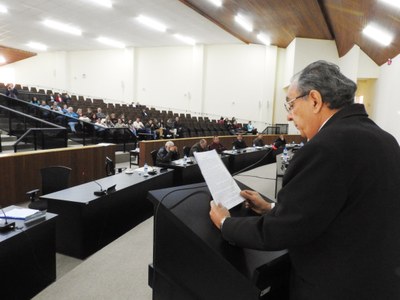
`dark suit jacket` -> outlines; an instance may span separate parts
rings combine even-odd
[[[179,159],[179,153],[175,151],[167,151],[164,146],[162,148],[161,146],[157,153],[156,160],[156,164],[162,163],[166,163]]]
[[[283,178],[283,187],[278,194],[278,203],[271,212],[261,217],[237,218],[227,218],[221,231],[224,238],[242,247],[271,250],[288,248],[294,275],[291,284],[291,299],[339,299],[400,299],[400,149],[396,140],[367,117],[364,106],[356,103],[337,112],[311,140],[294,155]]]

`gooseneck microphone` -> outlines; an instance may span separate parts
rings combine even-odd
[[[12,230],[15,228],[15,222],[8,223],[7,215],[5,213],[2,207],[0,205],[0,208],[4,216],[5,222],[1,224],[0,225],[0,231],[2,232]]]
[[[94,179],[93,183],[94,181],[100,188],[100,190],[98,191],[94,191],[94,195],[98,196],[102,196],[107,194],[107,190],[104,190],[100,184],[96,181]]]

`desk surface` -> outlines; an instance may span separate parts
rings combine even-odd
[[[42,219],[25,224],[24,220],[12,219],[8,218],[8,222],[15,222],[16,226],[15,230],[11,230],[6,232],[0,232],[0,243],[10,238],[23,233],[24,230],[29,230],[27,229],[33,228],[46,221],[48,221],[57,217],[57,215],[52,213],[46,213],[45,217]],[[14,208],[18,208],[18,206],[12,205],[2,209],[6,212]],[[0,222],[4,222],[4,218],[0,218]]]
[[[79,203],[86,204],[99,198],[103,196],[98,196],[94,195],[94,192],[100,190],[99,184],[101,185],[102,189],[106,189],[116,184],[116,191],[119,191],[125,189],[134,185],[140,184],[148,180],[162,175],[173,171],[171,170],[166,170],[160,173],[160,168],[154,166],[154,170],[158,173],[155,175],[149,175],[148,177],[144,177],[142,169],[136,169],[132,171],[134,172],[129,174],[125,171],[121,173],[100,179],[76,186],[53,193],[41,196],[40,198],[44,199],[48,199],[64,201],[69,201]]]

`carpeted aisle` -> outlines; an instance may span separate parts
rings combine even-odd
[[[127,233],[115,241],[94,254],[33,298],[34,300],[45,299],[57,300],[68,299],[77,299],[81,300],[92,299],[138,299],[142,300],[151,299],[152,291],[147,283],[148,277],[148,264],[152,262],[153,242],[153,218],[150,218],[137,226]]]

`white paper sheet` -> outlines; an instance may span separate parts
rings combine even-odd
[[[223,163],[221,159],[215,150],[211,151],[195,152],[194,155],[204,178],[212,195],[214,201],[218,204],[220,203],[228,209],[229,209],[243,202],[244,198],[240,196],[240,189],[239,187]]]

